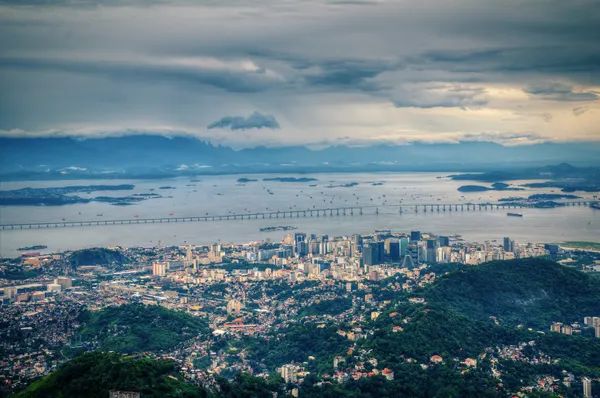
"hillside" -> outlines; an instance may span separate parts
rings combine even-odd
[[[489,316],[496,316],[501,323],[511,327],[521,324],[546,330],[553,321],[572,322],[582,322],[584,316],[595,316],[600,313],[600,281],[575,270],[570,269],[550,261],[538,259],[522,259],[507,261],[496,261],[477,266],[461,268],[439,279],[437,283],[425,289],[424,296],[428,302],[435,303],[454,310],[475,320],[489,320]]]
[[[122,264],[127,262],[127,258],[120,253],[119,251],[102,248],[92,248],[90,249],[85,249],[76,251],[71,254],[68,259],[69,263],[74,267],[89,265],[103,265]]]
[[[174,362],[149,359],[137,359],[114,353],[91,352],[82,355],[66,363],[55,372],[35,382],[25,390],[15,395],[16,398],[68,397],[107,398],[111,389],[140,392],[142,397],[204,397],[208,395],[206,391],[184,381],[182,375],[177,371]]]
[[[83,338],[96,343],[101,350],[122,352],[126,353],[167,350],[186,340],[199,335],[207,335],[209,331],[207,324],[204,320],[182,312],[170,310],[160,306],[146,306],[142,304],[129,304],[115,307],[108,307],[96,312],[85,312],[83,321],[87,324],[81,332]]]

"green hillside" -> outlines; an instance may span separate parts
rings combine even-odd
[[[140,392],[142,397],[207,397],[206,391],[186,382],[176,369],[173,362],[149,359],[137,359],[114,353],[89,352],[66,363],[55,372],[35,382],[25,390],[15,395],[16,398],[44,398],[48,397],[65,398],[104,398],[108,397],[110,390],[116,390]]]
[[[154,305],[146,306],[142,304],[129,304],[121,306],[108,307],[96,312],[86,312],[83,319],[86,326],[81,332],[82,336],[89,341],[94,341],[98,343],[98,349],[126,353],[167,350],[182,342],[200,334],[208,335],[209,331],[207,324],[204,320],[182,312],[170,310],[163,307]]]
[[[75,251],[68,258],[69,263],[74,267],[89,265],[110,265],[115,264],[120,265],[128,262],[127,258],[120,253],[119,251],[102,248],[92,248]]]
[[[600,281],[575,270],[567,268],[550,261],[538,259],[520,259],[508,261],[494,261],[477,266],[463,267],[440,278],[438,282],[424,290],[424,295],[427,301],[445,306],[476,320],[489,320],[489,316],[496,316],[501,323],[511,327],[520,324],[547,330],[553,321],[572,322],[582,322],[584,316],[595,316],[600,313]]]

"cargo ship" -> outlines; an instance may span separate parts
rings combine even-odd
[[[518,217],[523,217],[523,214],[521,213],[513,213],[509,212],[508,211],[507,216]]]
[[[297,227],[293,226],[275,226],[271,227],[264,227],[260,228],[260,232],[264,232],[283,231],[294,230],[298,229]]]

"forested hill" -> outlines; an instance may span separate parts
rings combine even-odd
[[[107,398],[110,390],[133,391],[140,392],[144,398],[157,397],[207,397],[207,391],[183,380],[183,376],[178,372],[173,362],[143,358],[137,359],[114,353],[91,352],[78,357],[66,363],[55,372],[35,382],[22,392],[15,395],[16,398],[44,398],[48,397],[65,398],[70,397]]]
[[[86,312],[83,316],[83,320],[86,326],[81,333],[84,338],[97,344],[99,349],[107,351],[115,351],[126,353],[167,350],[182,342],[199,335],[208,335],[210,331],[205,320],[195,317],[183,312],[170,310],[163,307],[154,305],[146,306],[142,304],[128,304],[123,306],[108,307],[96,312]]]
[[[580,272],[550,261],[539,259],[520,259],[508,261],[496,261],[483,264],[479,266],[463,267],[442,277],[433,285],[423,291],[427,301],[445,306],[476,320],[489,320],[491,315],[497,317],[500,322],[507,326],[515,326],[521,324],[542,329],[548,329],[552,321],[573,322],[582,322],[584,316],[594,316],[600,313],[600,280],[592,278]]]
[[[89,265],[109,265],[116,264],[120,265],[127,262],[129,260],[119,252],[120,251],[103,248],[89,248],[91,249],[86,249],[75,251],[69,256],[68,260],[71,266],[75,267]]]

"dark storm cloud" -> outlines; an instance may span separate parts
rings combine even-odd
[[[368,91],[379,91],[385,88],[378,82],[373,80],[383,72],[396,69],[397,65],[387,62],[375,60],[328,60],[313,65],[317,68],[316,72],[309,72],[303,76],[305,80],[309,85],[316,86],[326,86],[334,88],[341,88]],[[305,69],[304,64],[301,69]]]
[[[594,101],[598,100],[599,97],[597,93],[593,92],[582,92],[574,91],[573,87],[566,84],[554,82],[542,83],[533,84],[524,89],[525,92],[531,95],[545,100],[571,102]]]
[[[278,129],[281,127],[273,115],[264,115],[258,112],[255,112],[248,117],[240,116],[226,116],[212,123],[207,126],[208,129],[227,128],[234,130],[263,129],[261,128],[274,129]]]

